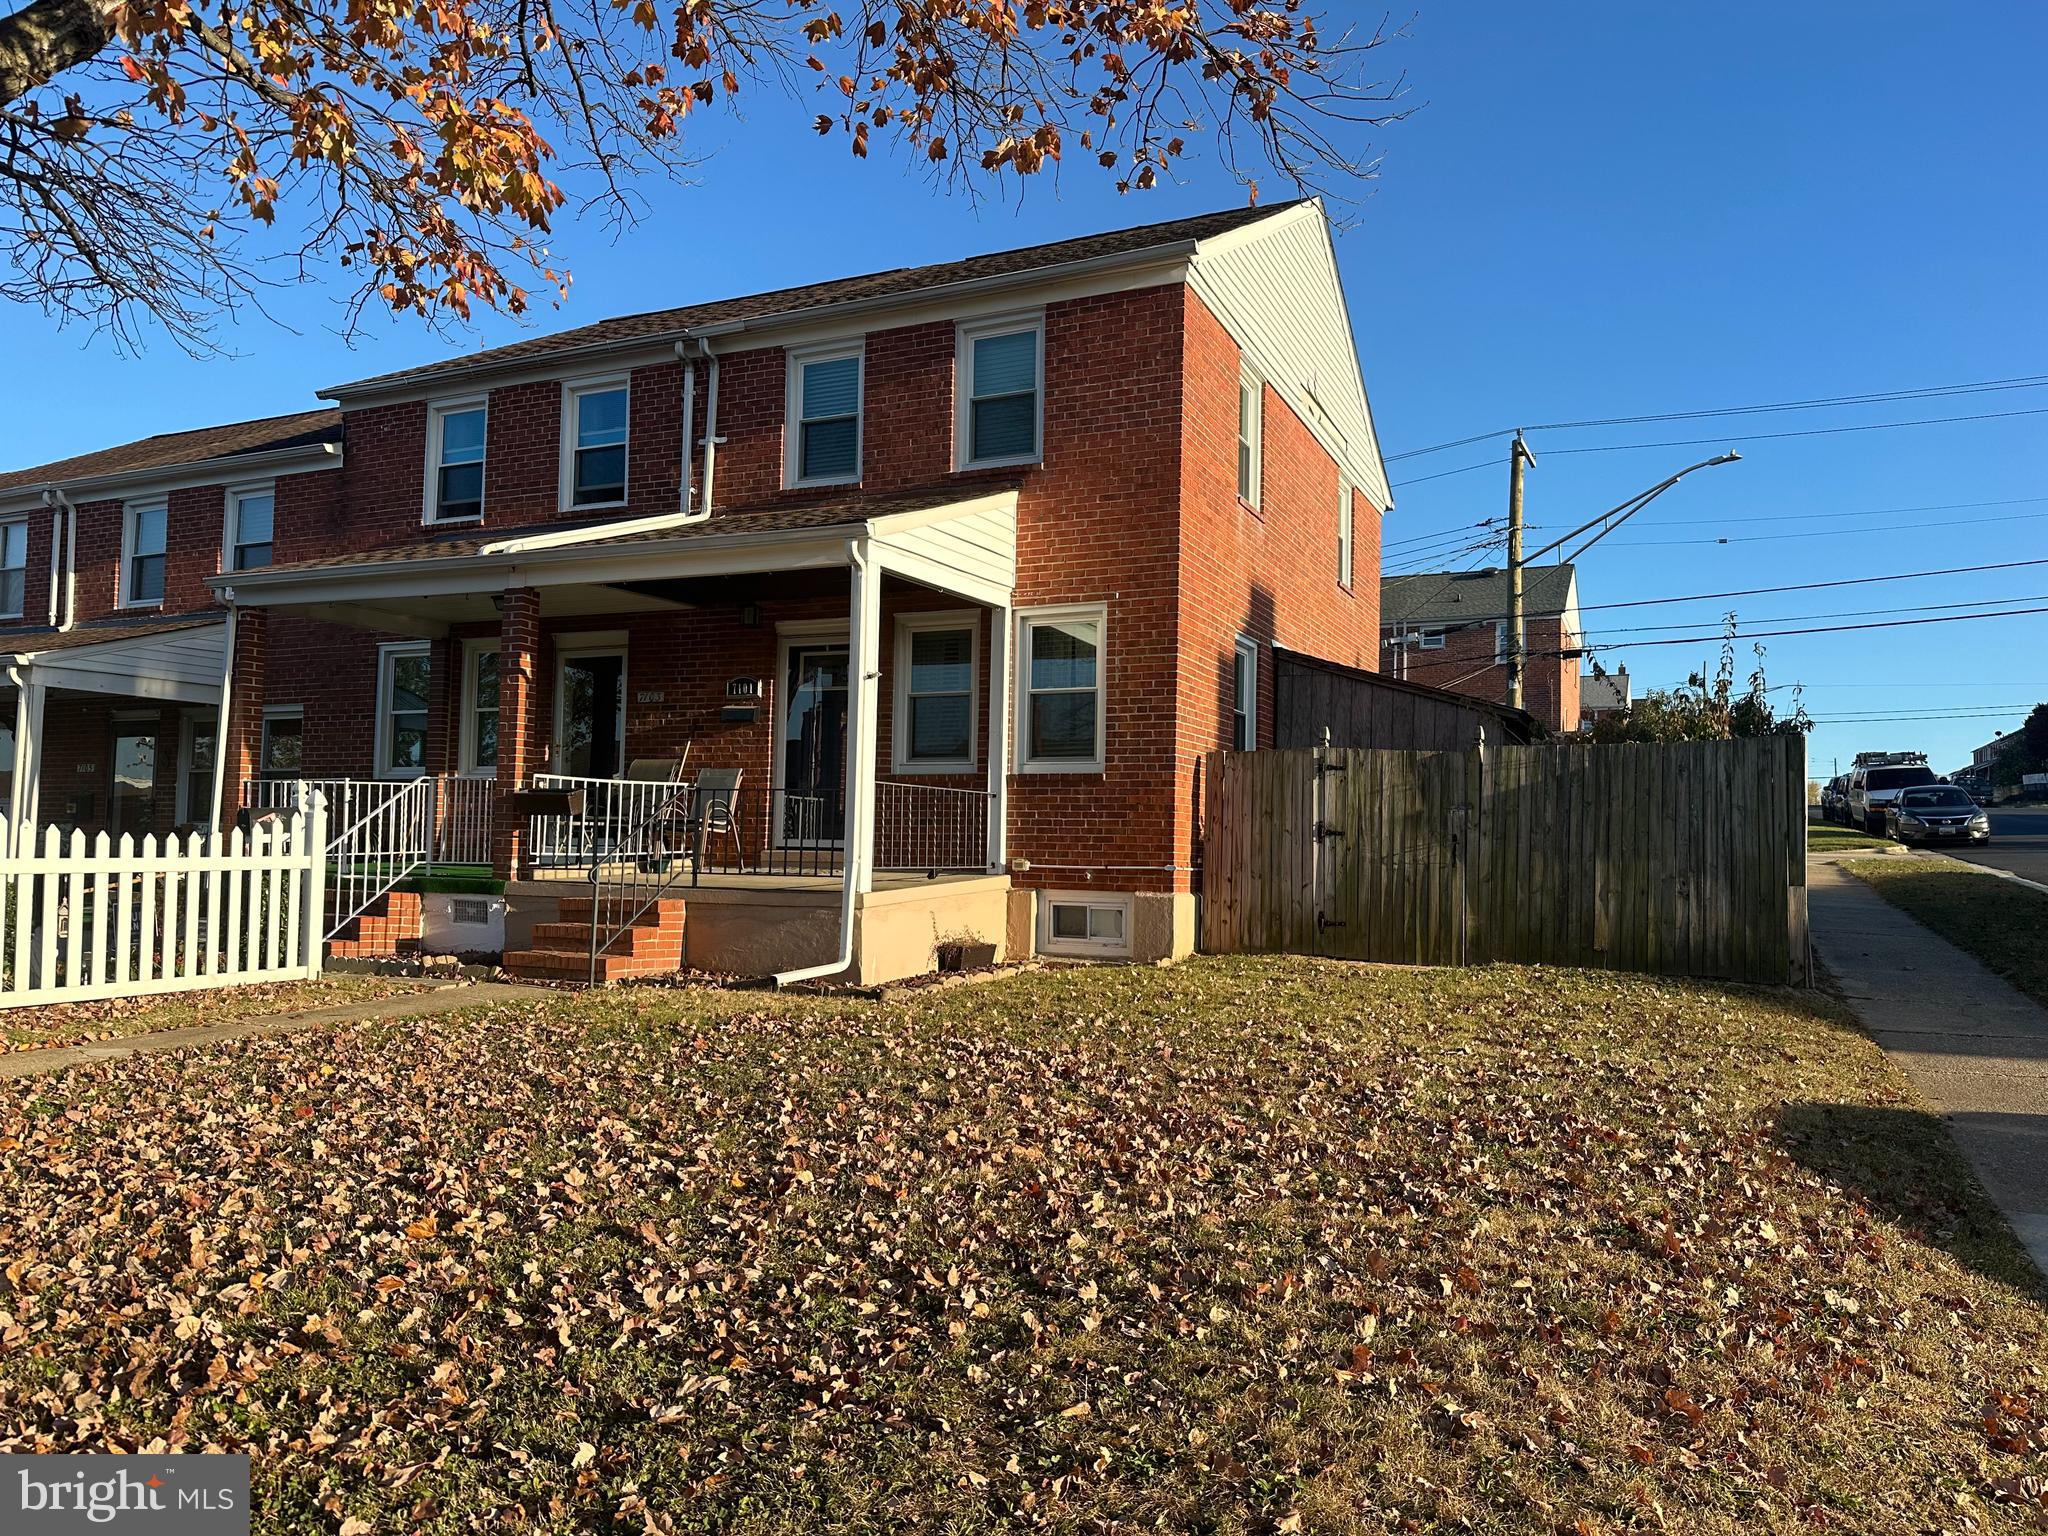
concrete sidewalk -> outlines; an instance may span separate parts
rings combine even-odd
[[[1819,958],[1839,981],[1852,1008],[1880,1046],[1904,1070],[1922,1096],[1942,1112],[1959,1146],[2043,1273],[2048,1275],[2048,1012],[1842,869],[1834,857],[1809,858],[1808,885],[1812,942]]]
[[[477,984],[447,984],[422,991],[362,1002],[337,1004],[293,1013],[254,1017],[213,1025],[202,1025],[68,1045],[0,1054],[0,1080],[23,1078],[62,1070],[88,1061],[164,1051],[248,1037],[299,1033],[330,1025],[420,1017],[533,997],[539,988],[494,982]]]

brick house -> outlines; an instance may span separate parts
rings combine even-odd
[[[1507,702],[1510,592],[1508,572],[1497,569],[1416,574],[1385,578],[1380,585],[1380,619],[1386,671],[1399,678],[1500,703]],[[1566,564],[1524,568],[1524,607],[1527,654],[1523,708],[1554,733],[1578,731],[1581,719],[1579,658],[1573,653],[1583,640],[1574,567]]]
[[[1310,200],[616,319],[322,391],[335,409],[162,438],[0,477],[1,601],[11,592],[15,815],[140,831],[207,819],[212,778],[229,813],[299,779],[351,796],[372,785],[434,785],[434,859],[484,865],[503,883],[502,946],[525,951],[570,918],[578,882],[679,784],[692,787],[692,869],[673,904],[681,940],[649,948],[703,968],[884,978],[928,969],[940,940],[982,939],[1007,952],[1157,958],[1193,947],[1200,758],[1216,748],[1270,742],[1274,646],[1369,670],[1380,652],[1379,534],[1388,494],[1325,216]]]

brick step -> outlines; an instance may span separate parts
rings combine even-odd
[[[506,953],[502,959],[503,968],[517,979],[562,982],[584,982],[591,976],[587,952],[529,950]],[[668,974],[678,969],[678,959],[623,955],[608,952],[598,958],[597,981],[602,984],[628,977]]]
[[[672,928],[629,927],[615,934],[600,934],[600,939],[609,938],[605,953],[617,955],[666,956],[680,964],[682,945],[681,929],[679,924]],[[533,950],[588,955],[592,940],[592,928],[587,922],[543,922],[533,925]]]
[[[375,900],[366,910],[341,928],[326,948],[331,958],[385,958],[417,953],[421,947],[423,920],[421,897],[414,891],[391,891]]]
[[[682,898],[661,898],[649,904],[646,909],[632,916],[632,926],[654,928],[673,925],[679,929],[683,921],[686,903]],[[558,915],[562,921],[586,924],[591,922],[595,899],[588,896],[565,896],[558,900]],[[639,906],[638,902],[607,898],[603,904],[603,919],[612,926],[622,922]]]

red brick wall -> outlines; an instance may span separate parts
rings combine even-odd
[[[1183,492],[1180,552],[1180,717],[1176,743],[1176,806],[1193,807],[1198,791],[1196,774],[1201,754],[1230,746],[1235,646],[1240,634],[1260,643],[1257,727],[1260,745],[1273,742],[1274,645],[1369,670],[1378,670],[1379,511],[1354,488],[1352,581],[1348,588],[1338,582],[1338,465],[1270,385],[1264,392],[1261,495],[1256,511],[1236,494],[1240,347],[1191,290],[1187,295],[1187,431],[1182,447]],[[1193,822],[1185,809],[1176,819],[1176,853],[1192,848]]]

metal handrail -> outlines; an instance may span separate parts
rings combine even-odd
[[[683,826],[689,826],[694,785],[675,785],[659,806],[643,818],[629,833],[609,847],[599,846],[593,849],[588,870],[592,901],[588,971],[588,984],[597,985],[599,958],[678,880],[677,863],[665,847],[654,850],[661,860],[660,879],[642,894],[639,904],[613,925],[600,943],[607,898],[604,887],[604,869],[607,861],[637,873],[643,872],[654,828],[675,822],[680,804]],[[638,881],[619,881],[621,894],[613,899],[623,907],[640,887]]]

